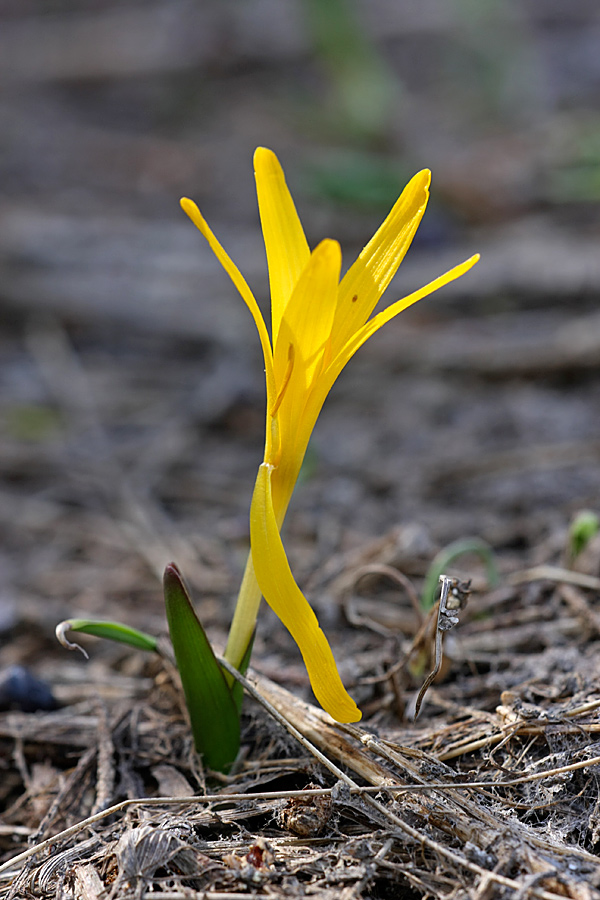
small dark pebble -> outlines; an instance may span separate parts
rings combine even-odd
[[[13,665],[0,670],[0,711],[17,710],[25,712],[48,711],[56,709],[58,704],[49,685],[44,681],[36,677],[25,667],[18,665]]]

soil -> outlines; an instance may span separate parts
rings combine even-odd
[[[600,681],[600,537],[576,552],[569,528],[582,509],[600,513],[600,267],[598,251],[598,18],[594,3],[507,4],[473,17],[460,2],[357,6],[369,50],[365,71],[385,73],[387,114],[381,121],[348,100],[348,70],[338,67],[312,4],[247,3],[35,3],[3,4],[0,46],[3,196],[0,202],[0,535],[0,898],[213,898],[318,896],[336,898],[600,898]],[[483,259],[466,278],[408,310],[365,345],[334,386],[317,426],[283,532],[290,562],[331,643],[345,684],[364,712],[360,726],[337,726],[315,705],[299,652],[273,613],[262,608],[247,688],[240,759],[228,777],[207,771],[193,748],[176,671],[167,658],[84,637],[90,659],[65,651],[54,638],[55,625],[72,616],[115,619],[160,636],[167,633],[160,581],[165,564],[175,559],[194,591],[197,612],[216,647],[223,646],[248,548],[248,508],[263,441],[264,387],[258,340],[242,302],[176,203],[183,193],[194,198],[262,301],[269,295],[254,194],[251,154],[257,144],[274,147],[284,166],[312,246],[326,235],[340,239],[347,266],[388,211],[400,183],[425,164],[433,168],[432,205],[384,303],[412,291],[479,250]],[[442,573],[471,585],[468,601],[444,639],[440,669],[414,721],[415,698],[434,666],[437,606],[427,610],[419,601],[433,561],[450,546]],[[481,556],[489,546],[497,576]]]

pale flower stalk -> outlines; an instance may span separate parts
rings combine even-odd
[[[370,318],[408,249],[425,210],[429,194],[430,172],[426,169],[413,177],[381,226],[340,282],[341,250],[337,241],[325,239],[311,252],[277,158],[270,150],[258,147],[254,159],[258,201],[269,272],[271,300],[271,337],[250,288],[191,200],[182,199],[181,206],[203,234],[249,308],[258,330],[264,357],[267,399],[264,459],[257,476],[250,512],[251,548],[224,656],[235,666],[239,666],[254,629],[262,595],[294,637],[303,656],[315,695],[324,709],[340,722],[359,721],[361,713],[343,687],[330,647],[309,604],[293,578],[279,534],[309,440],[325,398],[347,362],[369,337],[404,309],[467,272],[479,258],[475,256]]]

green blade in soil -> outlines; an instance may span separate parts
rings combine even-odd
[[[240,727],[238,710],[230,689],[201,624],[194,610],[180,572],[174,564],[168,564],[164,574],[164,592],[168,625],[177,665],[181,678],[196,748],[202,755],[206,765],[216,771],[226,772],[234,762],[239,750],[240,740]]]
[[[445,573],[448,566],[456,559],[466,554],[474,554],[479,556],[486,564],[488,582],[491,587],[495,587],[499,582],[499,574],[491,547],[484,540],[477,538],[461,538],[442,549],[435,557],[429,567],[424,584],[421,602],[422,609],[429,610],[434,604],[440,576]]]

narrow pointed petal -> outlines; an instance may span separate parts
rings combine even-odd
[[[273,496],[276,515],[279,522],[291,495],[311,432],[304,429],[303,410],[314,383],[318,383],[323,367],[325,350],[328,345],[336,305],[341,265],[341,249],[336,241],[324,240],[314,251],[294,290],[281,323],[278,339],[274,349],[274,377],[278,393],[276,403],[271,407],[277,438],[272,440],[270,446],[271,454],[265,453],[265,461],[276,465],[273,481]]]
[[[336,307],[341,265],[341,250],[338,241],[324,240],[314,250],[290,297],[274,349],[274,370],[278,389],[287,370],[290,344],[294,349],[294,364],[289,381],[285,406],[290,416],[298,416],[305,401],[306,391],[314,377],[320,370],[324,349],[329,338]]]
[[[279,533],[273,510],[271,491],[271,466],[264,464],[259,469],[251,509],[251,544],[255,573],[265,599],[290,632],[302,654],[314,693],[322,707],[337,721],[346,723],[360,721],[361,713],[343,687],[331,650],[313,611],[294,580]]]
[[[309,260],[310,252],[294,203],[286,183],[283,171],[275,154],[266,148],[258,147],[254,156],[254,162],[258,201],[269,272],[272,314],[272,339],[275,346],[284,310],[296,283]]]
[[[260,309],[252,292],[241,273],[224,249],[206,222],[196,204],[188,198],[181,198],[180,203],[181,207],[205,238],[213,252],[227,273],[248,307],[251,313],[257,328],[264,356],[267,392],[267,404],[273,403],[274,391],[273,365],[271,345],[267,329]]]
[[[311,432],[325,400],[337,378],[347,363],[357,351],[375,332],[405,309],[449,283],[461,277],[475,265],[480,258],[478,253],[417,291],[400,300],[383,310],[369,321],[351,337],[315,383],[302,415],[301,433]]]
[[[335,373],[334,380],[349,360],[364,343],[377,331],[401,312],[425,297],[433,293],[449,283],[459,278],[472,268],[478,262],[480,255],[476,254],[461,264],[448,271],[420,289],[390,305],[375,316],[353,335],[333,362],[331,368]]]
[[[339,288],[339,299],[332,331],[331,359],[335,357],[349,339],[367,320],[394,276],[412,241],[427,206],[431,174],[429,170],[424,170],[413,177],[383,223],[346,274]]]

